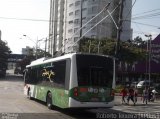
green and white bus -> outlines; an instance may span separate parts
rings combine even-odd
[[[112,88],[113,78],[113,58],[108,56],[91,54],[73,53],[61,56],[45,60],[46,59],[41,59],[31,62],[31,64],[26,66],[26,69],[24,77],[25,86],[24,87],[24,93],[30,98],[34,98],[43,101],[47,103],[48,108],[54,107],[54,106],[62,108],[89,108],[108,107],[112,107],[114,104],[114,96]]]

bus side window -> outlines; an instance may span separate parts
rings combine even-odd
[[[32,84],[33,82],[33,73],[31,68],[28,68],[25,72],[25,74],[24,79],[25,83]]]
[[[25,84],[28,83],[29,77],[28,69],[25,69],[24,74],[24,82]]]
[[[54,70],[55,74],[54,79],[54,83],[57,84],[58,87],[60,87],[64,88],[65,86],[65,80],[66,66],[66,60],[57,62],[52,63],[54,64]]]

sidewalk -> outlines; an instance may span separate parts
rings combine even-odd
[[[121,105],[125,105],[126,104],[122,104],[122,97],[121,96],[117,96],[116,94],[115,98],[114,102],[115,100],[115,106]],[[141,106],[145,105],[143,102],[141,95],[140,97],[137,97],[137,101],[136,105]],[[155,104],[155,106],[160,105],[160,99],[157,100],[153,101],[155,102],[148,102],[147,106],[148,105],[154,106]],[[130,101],[130,105],[133,105],[133,103],[134,102]],[[126,100],[126,102],[127,102],[127,101]]]

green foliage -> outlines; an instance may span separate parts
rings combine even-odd
[[[21,71],[23,71],[26,67],[26,65],[29,65],[31,61],[35,60],[35,57],[33,55],[29,55],[27,56],[22,60],[18,63],[19,64],[17,65],[21,67]]]
[[[9,46],[8,48],[7,43],[1,40],[0,41],[0,68],[7,68],[7,63],[8,57],[11,52]]]
[[[84,38],[80,41],[80,50],[79,50],[80,52],[89,53],[96,53],[106,55],[115,56],[115,49],[117,41],[118,40],[112,39],[108,39],[106,38],[98,40],[100,39]],[[146,51],[140,47],[139,48],[140,43],[137,44],[136,45],[134,41],[126,41],[124,42],[120,41],[119,46],[120,44],[117,55],[116,56],[120,61],[124,61],[129,63],[133,63],[134,61],[143,60],[145,57]]]
[[[123,85],[117,85],[114,90],[116,94],[117,93],[120,93],[121,91],[124,87]]]
[[[146,50],[145,52],[145,50],[140,48],[136,45],[135,45],[131,42],[121,42],[120,44],[120,48],[118,53],[118,57],[121,61],[125,61],[129,63],[133,63],[133,62],[145,59]]]
[[[37,60],[38,58],[47,57],[51,57],[51,55],[47,52],[45,52],[45,51],[41,49],[37,49]]]
[[[35,55],[32,50],[32,52],[29,52],[31,53],[27,55],[23,60],[18,63],[18,66],[20,66],[22,71],[25,69],[26,65],[30,65],[28,64],[32,63],[30,62],[35,60],[41,58],[45,56],[46,57],[51,57],[51,55],[47,52],[44,51],[40,49],[37,49],[37,51]]]

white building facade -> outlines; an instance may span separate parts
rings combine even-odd
[[[28,55],[33,54],[35,49],[28,46],[25,47],[27,48],[22,48],[22,55]]]
[[[78,51],[78,42],[77,44],[73,46],[73,44],[83,36],[91,38],[95,38],[99,39],[104,38],[116,38],[117,36],[117,30],[115,25],[111,17],[108,17],[98,25],[91,30],[86,34],[85,33],[98,22],[105,17],[109,13],[106,11],[102,12],[101,14],[88,24],[80,30],[80,28],[99,13],[109,2],[111,3],[107,9],[111,12],[118,4],[117,0],[51,0],[50,11],[50,15],[49,42],[49,53],[53,54],[60,50],[65,53]],[[131,20],[131,11],[130,11],[132,4],[132,0],[125,0],[123,3],[123,13],[122,17],[125,18],[127,14],[127,21],[122,24],[121,40],[127,40],[133,38],[131,37],[132,35],[131,22],[127,22]],[[113,15],[113,19],[114,18],[116,23],[118,23],[119,16],[119,10],[117,9]]]

